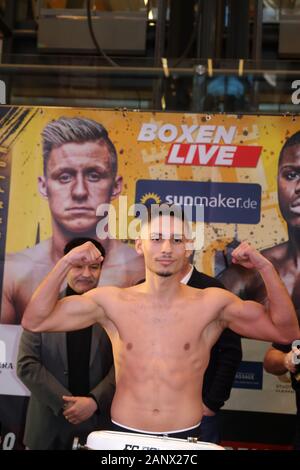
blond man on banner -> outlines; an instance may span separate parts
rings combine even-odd
[[[63,248],[68,241],[76,237],[87,237],[97,239],[96,228],[101,218],[96,213],[99,206],[118,198],[122,190],[123,177],[117,174],[118,169],[116,148],[110,139],[107,130],[98,122],[85,118],[61,118],[49,123],[42,132],[44,171],[38,182],[40,194],[48,201],[52,220],[52,237],[30,248],[14,254],[7,254],[5,263],[0,324],[19,324],[25,309],[33,292],[43,278],[63,255]],[[107,253],[100,280],[102,285],[130,286],[144,277],[144,260],[128,245],[108,236],[100,240]]]

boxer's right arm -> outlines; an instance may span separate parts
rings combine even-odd
[[[58,301],[61,285],[72,266],[77,262],[90,263],[100,258],[100,253],[92,243],[88,242],[83,245],[77,247],[72,250],[60,260],[42,282],[34,293],[30,301],[25,310],[22,322],[22,326],[26,329],[37,332],[42,331],[66,331],[84,328],[105,319],[105,314],[99,302],[95,300],[95,294],[91,291],[82,296],[70,296]]]

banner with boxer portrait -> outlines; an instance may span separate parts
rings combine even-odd
[[[29,392],[16,376],[16,359],[22,316],[33,291],[57,260],[58,233],[64,225],[70,233],[80,233],[80,223],[86,219],[94,223],[95,236],[101,234],[99,204],[113,204],[108,216],[111,229],[128,250],[134,250],[134,241],[130,239],[129,227],[134,219],[132,211],[135,204],[169,203],[203,208],[203,247],[194,252],[193,261],[197,268],[209,275],[227,279],[224,275],[230,266],[232,250],[243,240],[247,240],[259,250],[271,250],[279,245],[283,251],[269,252],[284,266],[287,261],[283,253],[289,240],[287,224],[300,212],[297,200],[289,202],[283,188],[278,203],[278,164],[282,145],[300,129],[300,117],[286,116],[217,115],[100,110],[94,109],[0,106],[0,286],[2,293],[2,305],[0,319],[0,420],[2,424],[2,448],[22,448],[22,435]],[[47,125],[62,118],[67,120],[71,118],[92,120],[104,126],[116,150],[118,183],[118,190],[100,189],[88,207],[67,206],[66,187],[73,177],[68,170],[53,175],[52,186],[45,187],[46,150],[43,146],[42,135]],[[264,373],[262,362],[268,343],[244,340],[244,358],[236,377],[230,400],[225,405],[226,409],[294,414],[295,410],[294,395],[287,375],[278,378]],[[138,278],[133,265],[130,280],[122,266],[115,265],[105,282],[126,286]],[[106,172],[91,168],[88,179],[95,182],[111,177]],[[291,163],[281,176],[288,182],[299,177],[298,171]],[[86,197],[84,183],[74,200]],[[295,291],[293,299],[296,307],[300,301]],[[287,285],[292,294],[292,282]]]

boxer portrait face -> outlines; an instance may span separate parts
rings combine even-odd
[[[278,174],[278,199],[281,212],[288,225],[298,228],[300,227],[300,144],[296,144],[286,148],[283,152],[279,165]]]
[[[76,233],[89,232],[95,227],[100,218],[96,214],[97,207],[101,204],[109,202],[120,194],[122,187],[122,177],[113,175],[111,156],[107,145],[100,141],[96,142],[72,143],[67,143],[53,149],[50,153],[44,176],[39,177],[39,191],[48,200],[49,206],[54,222],[67,231]]]

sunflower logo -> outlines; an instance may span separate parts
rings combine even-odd
[[[145,205],[149,206],[153,204],[161,204],[161,202],[162,202],[160,197],[158,194],[149,192],[150,193],[146,193],[140,198],[140,202]]]

